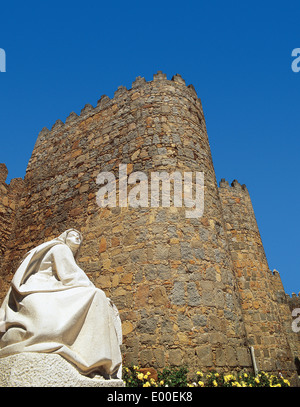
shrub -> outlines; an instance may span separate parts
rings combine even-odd
[[[139,371],[140,367],[133,364],[131,367],[123,367],[123,379],[127,387],[289,387],[290,385],[289,381],[283,378],[281,374],[276,375],[267,373],[263,371],[259,372],[256,376],[250,373],[244,372],[237,374],[223,374],[216,372],[203,373],[197,370],[194,380],[188,380],[188,369],[185,367],[173,367],[165,368],[160,372],[158,374],[158,379],[156,380],[152,377],[150,371],[145,373]]]
[[[181,367],[177,368],[172,367],[174,368],[164,368],[162,372],[158,374],[160,384],[162,381],[164,385],[164,387],[168,386],[169,387],[187,387],[188,382],[187,378],[188,370],[186,367]]]

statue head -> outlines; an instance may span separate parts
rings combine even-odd
[[[56,239],[61,241],[67,245],[72,251],[75,258],[76,258],[83,240],[82,234],[78,231],[75,229],[68,229],[60,235],[60,236]]]
[[[72,231],[69,231],[66,237],[66,244],[70,247],[73,252],[77,252],[81,244],[81,237],[79,232],[75,230],[70,230]]]

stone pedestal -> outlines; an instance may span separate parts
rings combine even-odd
[[[96,376],[93,378],[87,377],[79,373],[71,364],[58,354],[32,353],[28,352],[14,355],[3,358],[0,358],[0,387],[124,387],[125,385],[123,381],[119,379],[106,380],[100,376]]]

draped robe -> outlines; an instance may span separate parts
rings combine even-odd
[[[65,244],[66,232],[58,238],[39,246],[28,253],[15,274],[6,297],[1,307],[1,311],[4,316],[5,328],[0,335],[0,358],[22,352],[32,352],[55,353],[59,354],[69,361],[83,374],[87,375],[91,372],[102,375],[107,378],[120,376],[121,357],[120,346],[122,339],[121,324],[118,312],[115,306],[106,296],[103,291],[95,287],[84,272],[77,264],[70,248]]]

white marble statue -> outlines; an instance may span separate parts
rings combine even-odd
[[[4,317],[5,327],[0,334],[0,358],[26,352],[35,352],[59,354],[72,364],[84,375],[98,374],[106,378],[121,378],[121,357],[120,346],[122,339],[121,323],[117,309],[101,290],[95,287],[84,272],[77,264],[75,259],[82,241],[82,235],[74,229],[69,229],[55,239],[40,245],[27,253],[14,276],[9,290],[1,308],[1,313]]]

